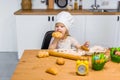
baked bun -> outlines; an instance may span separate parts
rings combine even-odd
[[[57,38],[61,38],[62,37],[62,33],[60,32],[53,32],[52,35],[52,37]]]
[[[64,65],[65,61],[63,58],[57,58],[56,63],[59,65]]]
[[[89,51],[89,48],[83,45],[82,47],[81,45],[81,49],[87,51]]]
[[[58,73],[58,72],[57,68],[53,67],[51,67],[47,69],[46,72],[52,74],[53,75],[57,75]]]
[[[48,55],[50,54],[46,51],[39,51],[37,55],[38,58],[42,58],[50,56]]]
[[[115,54],[120,56],[120,51],[116,51]]]

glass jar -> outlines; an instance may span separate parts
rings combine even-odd
[[[79,1],[75,0],[74,5],[74,10],[77,10],[78,8],[78,2]]]

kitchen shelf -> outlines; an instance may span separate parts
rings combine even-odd
[[[17,11],[13,14],[18,15],[55,15],[62,11],[67,11],[71,13],[73,15],[120,15],[120,12],[94,12],[87,10],[70,10],[64,9],[60,9],[52,10],[54,9],[49,10],[45,9],[38,9],[24,10],[21,9]]]

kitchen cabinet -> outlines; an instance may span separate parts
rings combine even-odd
[[[72,26],[69,31],[70,31],[70,35],[74,37],[80,44],[83,44],[85,41],[85,15],[74,15],[74,22]]]
[[[48,22],[51,29],[54,30],[55,27],[56,15],[48,15]]]
[[[85,31],[86,29],[85,33],[86,31],[85,36],[86,34],[85,39],[85,40],[89,40],[91,42],[91,46],[98,45],[106,47],[111,47],[115,45],[116,32],[115,34],[117,27],[117,16],[113,15],[87,15],[86,18],[86,27]]]
[[[117,25],[116,36],[117,34],[116,40],[116,44],[117,42],[116,46],[119,47],[120,47],[120,15],[117,15]]]
[[[17,31],[17,35],[18,51],[18,55],[19,59],[21,58],[22,54],[25,49],[41,49],[41,46],[45,32],[49,30],[52,30],[54,25],[54,22],[53,17],[56,17],[53,15],[16,15],[16,21],[17,29],[16,27]]]

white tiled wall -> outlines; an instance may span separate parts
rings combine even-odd
[[[101,6],[98,8],[103,9],[116,9],[117,7],[117,2],[120,1],[120,0],[97,0],[97,4],[98,4]],[[46,9],[47,8],[46,3],[41,3],[41,0],[32,0],[32,8],[35,9]],[[92,4],[94,4],[94,0],[83,0],[83,8],[86,9],[90,9]],[[56,5],[55,3],[54,7],[55,9],[59,9]],[[68,1],[69,1],[70,0],[68,0]],[[73,1],[74,3],[74,0]]]
[[[20,7],[18,4],[19,4],[19,0],[11,0],[13,1],[7,0],[1,0],[0,3],[0,52],[8,52],[8,51],[12,52],[16,52],[17,50],[17,45],[16,34],[16,30],[15,19],[14,12],[18,10]]]
[[[117,5],[118,1],[120,1],[120,0],[102,0],[97,0],[97,4],[99,4],[101,6],[98,8],[103,9],[116,9],[117,7]],[[90,9],[92,4],[94,4],[94,0],[83,0],[83,8],[86,9]]]

